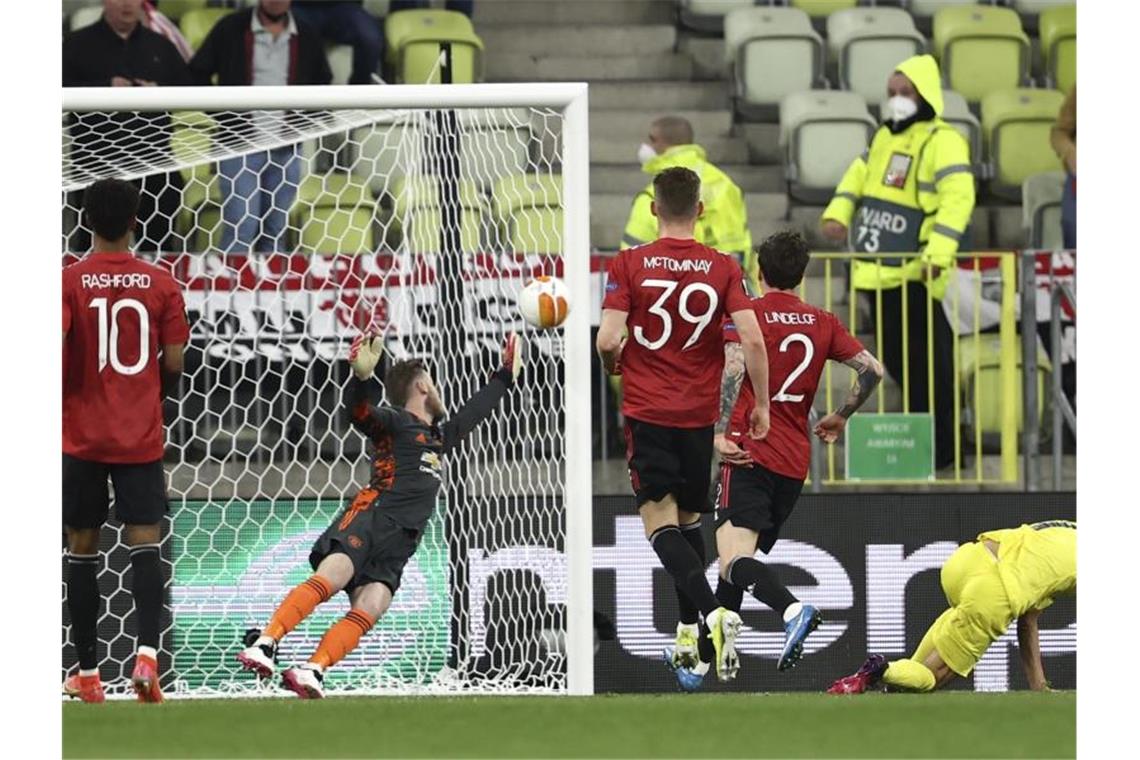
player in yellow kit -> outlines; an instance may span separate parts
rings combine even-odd
[[[976,540],[958,547],[941,569],[941,584],[950,606],[931,626],[912,657],[889,662],[881,655],[872,655],[855,674],[836,680],[827,691],[834,694],[861,693],[881,682],[896,689],[929,692],[945,684],[956,675],[967,677],[986,650],[1017,619],[1018,646],[1030,689],[1048,690],[1041,661],[1036,617],[1060,594],[1076,593],[1076,522],[1057,520],[982,533]]]

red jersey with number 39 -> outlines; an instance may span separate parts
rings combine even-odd
[[[718,418],[720,379],[723,368],[723,340],[721,326],[726,315],[750,307],[750,298],[745,289],[742,270],[732,257],[692,240],[661,238],[655,242],[621,251],[610,263],[603,308],[627,312],[628,338],[620,359],[623,382],[623,415],[636,420],[676,428],[695,428],[713,425]]]
[[[190,335],[180,288],[168,272],[125,253],[95,253],[62,270],[64,350],[63,405],[63,453],[85,460],[118,464],[154,462],[162,458],[164,447],[161,380],[158,359],[161,345],[185,345]]]
[[[752,459],[776,474],[801,480],[807,477],[810,462],[809,415],[824,366],[828,359],[843,362],[862,352],[864,348],[832,313],[807,304],[792,293],[773,291],[751,302],[765,339],[769,373],[770,427],[767,437],[756,442],[747,435],[754,396],[747,372],[729,422],[727,437],[745,449]],[[734,325],[729,321],[724,325],[726,341],[738,341]]]

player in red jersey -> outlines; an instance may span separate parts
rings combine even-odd
[[[843,406],[818,422],[813,432],[828,444],[841,436],[848,418],[867,400],[883,376],[880,362],[856,340],[833,314],[803,302],[796,293],[810,258],[808,245],[797,233],[780,232],[764,240],[758,251],[765,292],[751,307],[763,330],[769,361],[767,393],[770,399],[771,429],[762,441],[747,436],[749,413],[754,404],[754,385],[749,383],[737,336],[738,324],[725,323],[725,365],[721,393],[721,414],[716,426],[715,446],[722,462],[717,491],[716,539],[721,568],[716,598],[725,607],[739,612],[744,590],[783,616],[786,638],[777,666],[780,671],[792,667],[802,655],[804,640],[822,621],[813,605],[800,603],[765,564],[755,558],[756,549],[768,554],[794,507],[808,472],[810,459],[809,416],[826,360],[842,362],[856,370],[856,380]],[[682,682],[693,674],[677,672]]]
[[[94,237],[93,251],[81,261],[62,270],[63,355],[63,518],[68,540],[67,594],[73,640],[80,670],[65,681],[64,692],[88,702],[103,702],[96,650],[100,598],[97,583],[100,532],[109,512],[108,479],[114,485],[116,518],[124,525],[124,539],[130,548],[138,648],[131,681],[140,702],[162,702],[157,660],[164,581],[159,552],[162,519],[168,509],[162,460],[164,445],[162,406],[164,387],[175,387],[183,369],[183,348],[190,335],[182,295],[170,274],[133,256],[127,249],[139,204],[139,191],[127,181],[110,179],[94,182],[84,195],[84,218]]]
[[[654,178],[655,200],[651,207],[659,222],[659,238],[655,242],[621,251],[611,262],[596,346],[609,373],[623,375],[624,395],[622,403],[630,478],[648,539],[676,584],[681,611],[676,651],[670,656],[675,664],[695,664],[699,648],[720,667],[735,658],[734,641],[741,622],[737,613],[720,607],[705,577],[704,543],[699,528],[701,514],[712,511],[708,496],[713,446],[713,426],[717,419],[720,376],[724,357],[721,324],[728,313],[736,320],[745,363],[761,389],[767,387],[765,348],[739,266],[732,258],[693,240],[695,223],[702,210],[699,177],[691,170],[674,166]],[[759,401],[748,413],[748,435],[760,439],[767,431],[767,396],[760,392]],[[702,614],[709,633],[701,636],[698,613]]]

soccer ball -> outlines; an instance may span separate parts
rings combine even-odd
[[[557,327],[565,321],[571,307],[570,295],[566,285],[560,278],[549,276],[539,276],[530,282],[520,290],[518,297],[518,309],[523,318],[532,326],[543,329]]]

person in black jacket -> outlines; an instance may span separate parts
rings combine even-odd
[[[219,85],[243,85],[266,86],[328,84],[332,79],[323,42],[314,29],[291,16],[289,0],[260,0],[257,7],[239,11],[223,18],[215,25],[189,64],[192,77],[198,84],[208,84],[215,76]],[[284,251],[288,213],[296,197],[302,169],[298,146],[294,144],[220,160],[218,170],[223,200],[222,251]],[[276,139],[287,125],[288,116],[278,112],[257,112],[245,115],[220,115],[220,139],[232,141],[234,152],[245,151],[248,144]]]
[[[172,42],[143,26],[142,0],[104,0],[104,13],[98,22],[65,35],[62,51],[62,80],[65,87],[173,86],[190,84],[190,72]],[[72,115],[70,122],[72,170],[93,177],[120,175],[125,167],[153,165],[170,161],[170,119],[165,115],[118,112],[111,114]],[[177,250],[181,247],[171,228],[181,206],[182,177],[178,172],[149,174],[141,179],[136,250]],[[90,232],[81,226],[72,232],[67,247],[74,252],[87,251],[91,242]],[[73,206],[81,205],[77,194]]]

